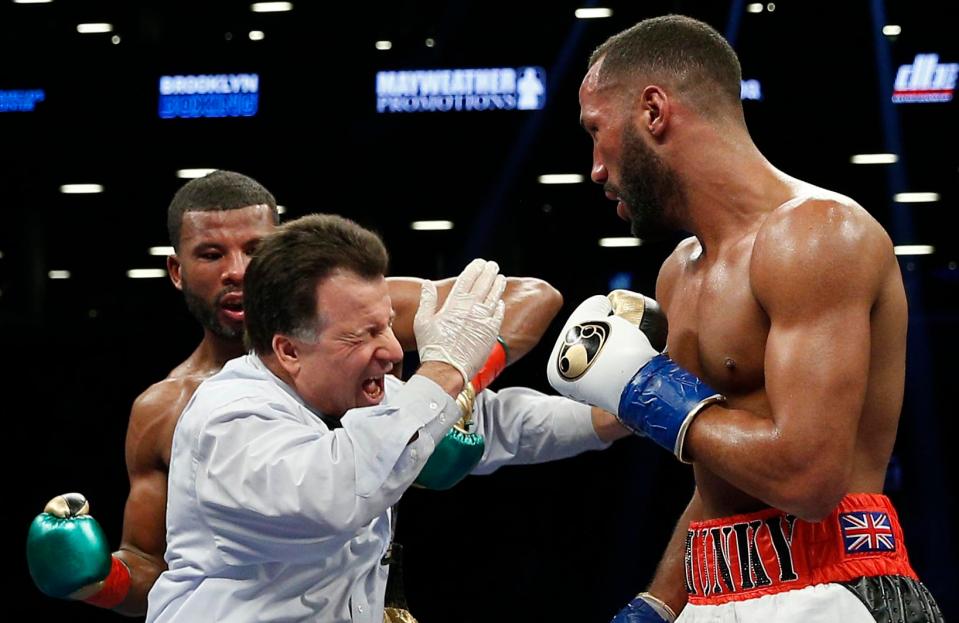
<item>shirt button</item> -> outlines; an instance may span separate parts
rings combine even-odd
[[[411,449],[410,454],[411,458],[415,460],[418,456],[418,453],[416,449]]]
[[[438,418],[441,423],[445,423],[447,418],[446,418],[445,414],[441,414]]]
[[[358,608],[357,607],[359,613],[363,613],[364,609],[362,605],[359,605]]]
[[[431,401],[429,404],[430,409],[435,410],[437,409],[438,405],[435,401]]]

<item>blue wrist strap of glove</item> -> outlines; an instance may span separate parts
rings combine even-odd
[[[715,403],[724,402],[725,398],[694,375],[681,367],[664,354],[654,357],[636,373],[621,394],[617,416],[624,426],[636,433],[647,436],[657,444],[675,454],[680,460],[685,462],[682,453],[686,430],[694,417],[704,408]]]
[[[676,619],[675,615],[667,605],[647,593],[643,593],[637,596],[617,613],[610,623],[671,623]],[[653,600],[658,602],[657,607],[653,607]]]

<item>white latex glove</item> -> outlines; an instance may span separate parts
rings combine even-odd
[[[501,298],[506,286],[506,278],[499,274],[497,262],[475,259],[459,275],[441,309],[436,311],[437,291],[432,281],[425,281],[422,287],[419,307],[414,318],[414,330],[421,363],[429,361],[442,361],[454,367],[462,374],[465,385],[483,366],[497,338],[506,307]]]

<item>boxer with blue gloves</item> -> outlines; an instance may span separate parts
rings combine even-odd
[[[592,140],[592,178],[639,239],[656,240],[674,232],[688,233],[661,266],[655,296],[669,322],[668,357],[596,296],[577,309],[550,361],[550,381],[561,393],[611,409],[626,426],[692,463],[697,487],[649,587],[616,616],[616,623],[669,620],[669,611],[653,609],[654,599],[664,601],[683,623],[809,623],[813,621],[942,621],[936,604],[911,567],[895,508],[882,491],[902,405],[908,313],[900,271],[889,235],[867,210],[850,198],[787,175],[769,162],[750,136],[741,99],[742,70],[734,48],[711,25],[686,16],[666,15],[647,19],[609,38],[592,53],[579,93],[580,121]]]

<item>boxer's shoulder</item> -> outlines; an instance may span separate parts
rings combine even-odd
[[[792,248],[797,244],[823,242],[841,244],[847,242],[858,244],[872,237],[887,237],[880,224],[859,203],[844,195],[814,187],[805,187],[803,193],[771,210],[761,224],[756,235],[754,252],[770,251],[761,246]]]
[[[756,298],[763,304],[766,293],[782,293],[788,290],[807,296],[811,292],[839,294],[837,290],[830,290],[830,284],[845,293],[874,291],[888,263],[894,259],[892,244],[888,235],[874,218],[855,201],[834,193],[825,192],[785,204],[770,212],[757,231],[750,257],[750,278]]]
[[[680,242],[663,263],[658,274],[656,286],[656,299],[662,306],[668,303],[673,289],[687,265],[701,255],[702,247],[695,236],[689,236]]]
[[[186,375],[175,377],[169,377],[152,385],[139,395],[131,409],[126,440],[128,461],[140,457],[139,461],[168,463],[169,453],[172,442],[173,432],[180,416],[196,389],[205,378],[201,375]]]
[[[207,377],[203,375],[192,374],[183,376],[169,377],[151,385],[135,399],[130,418],[142,414],[158,416],[170,411],[175,411],[178,416],[198,387]]]

